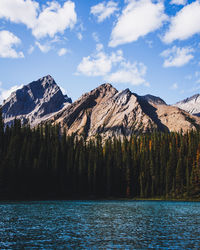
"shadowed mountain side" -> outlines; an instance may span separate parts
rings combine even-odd
[[[146,100],[148,102],[154,104],[167,105],[165,101],[159,97],[148,94],[149,95],[140,96],[141,98]]]
[[[67,133],[70,134],[74,133],[83,134],[87,136],[92,137],[96,136],[96,134],[101,134],[105,137],[111,137],[115,135],[119,136],[130,135],[134,133],[145,132],[150,132],[157,129],[157,125],[144,113],[138,101],[136,96],[128,89],[119,92],[109,84],[104,84],[84,95],[78,100],[68,107],[62,112],[60,112],[54,117],[53,122],[56,123],[60,123],[61,127],[65,127],[67,129]]]
[[[151,99],[147,99],[142,96],[138,96],[138,100],[143,110],[157,125],[159,130],[163,132],[169,132],[169,128],[162,123],[158,116],[157,112],[157,108],[151,105],[147,100],[149,100],[151,103]],[[164,101],[163,100],[164,104],[165,105],[166,105]],[[161,103],[163,104],[162,101]]]
[[[109,84],[104,84],[85,94],[76,101],[61,112],[58,112],[52,119],[48,119],[54,124],[60,124],[61,128],[65,128],[68,135],[75,134],[83,135],[86,137],[92,138],[99,134],[105,138],[116,136],[120,137],[129,136],[132,134],[147,133],[157,130],[162,131],[179,131],[182,129],[184,133],[188,130],[195,129],[200,126],[200,118],[194,117],[178,108],[167,105],[162,99],[150,95],[143,97],[133,93],[128,88],[122,91],[118,91]]]
[[[50,75],[49,75],[34,81],[18,90],[12,93],[8,99],[3,102],[2,109],[3,117],[6,124],[11,124],[16,117],[21,120],[23,124],[29,122],[31,125],[40,123],[41,120],[49,115],[51,115],[59,110],[66,104],[71,102],[71,99],[63,95],[59,87],[54,80]]]
[[[140,96],[131,92],[129,89],[119,91],[110,84],[106,83],[81,96],[78,100],[71,104],[69,98],[63,95],[60,89],[52,77],[49,75],[33,82],[14,92],[11,95],[4,103],[2,107],[3,115],[6,124],[12,123],[15,118],[21,119],[23,124],[29,122],[32,127],[42,123],[50,122],[52,124],[60,124],[61,129],[66,131],[68,135],[75,134],[82,135],[87,138],[93,138],[100,134],[104,139],[115,136],[120,137],[143,133],[150,133],[156,130],[161,131],[179,131],[182,129],[184,133],[189,130],[199,128],[200,124],[200,118],[192,115],[176,107],[167,105],[161,98],[150,95]]]

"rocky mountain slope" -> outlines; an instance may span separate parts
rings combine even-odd
[[[49,122],[53,124],[60,124],[61,128],[65,128],[68,135],[75,133],[81,135],[91,138],[99,134],[106,138],[116,135],[120,136],[150,132],[155,130],[164,131],[180,131],[181,129],[185,132],[191,129],[195,129],[200,127],[200,117],[194,116],[185,111],[174,106],[167,105],[161,98],[150,95],[140,96],[127,89],[119,91],[110,84],[103,84],[89,92],[81,96],[78,100],[71,104],[70,98],[64,96],[52,77],[48,75],[27,85],[20,89],[12,93],[10,97],[3,103],[2,108],[4,120],[6,124],[12,123],[15,118],[21,119],[24,124],[29,122],[31,126],[35,126],[40,123]]]
[[[43,120],[47,118],[71,102],[71,99],[63,95],[62,92],[52,77],[49,75],[44,77],[43,77],[36,81],[34,81],[12,93],[8,99],[3,102],[2,108],[2,112],[5,124],[11,124],[15,118],[15,117],[21,120],[24,125],[28,122],[32,125],[37,124]]]
[[[200,116],[200,95],[198,94],[194,95],[193,96],[183,100],[184,101],[181,101],[175,104],[174,106],[178,107],[194,115],[199,116]]]
[[[161,131],[180,131],[181,129],[185,132],[191,129],[195,129],[200,126],[200,118],[193,116],[177,107],[169,106],[161,99],[153,96],[139,96],[133,93],[128,89],[119,92],[109,84],[104,84],[90,92],[85,94],[72,104],[56,114],[53,118],[49,119],[53,124],[60,124],[62,128],[65,128],[68,134],[76,133],[84,135],[91,138],[95,136],[97,133],[102,135],[104,137],[110,137],[114,135],[121,136],[125,135],[128,136],[132,134],[151,132],[155,129]]]

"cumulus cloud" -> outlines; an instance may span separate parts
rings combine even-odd
[[[0,103],[4,102],[2,101],[5,100],[10,96],[12,92],[17,91],[15,90],[19,89],[23,87],[23,85],[15,85],[8,89],[5,89],[1,87],[2,85],[2,83],[0,83]]]
[[[188,5],[187,5],[180,10],[171,20],[170,25],[168,30],[165,34],[162,40],[166,43],[170,43],[174,41],[175,40],[183,40],[187,39],[195,34],[200,33],[200,3],[199,1],[195,1]]]
[[[54,2],[48,2],[49,5],[43,9],[36,21],[36,23],[33,28],[33,35],[37,38],[41,38],[47,36],[54,37],[55,34],[59,32],[62,33],[68,28],[72,29],[74,26],[77,20],[77,16],[75,10],[75,5],[74,3],[70,1],[66,1],[63,6],[63,7],[57,2],[52,1]]]
[[[58,52],[58,55],[61,56],[62,56],[69,52],[70,51],[65,48],[61,48]]]
[[[149,84],[144,78],[146,74],[147,69],[145,65],[143,63],[133,62],[135,63],[125,62],[125,61],[121,63],[119,69],[105,76],[105,80],[110,82],[119,83],[128,83],[134,85],[139,85],[143,84],[147,86],[149,86]]]
[[[103,21],[107,18],[109,18],[112,14],[118,10],[118,3],[117,3],[113,1],[109,1],[107,2],[103,2],[91,7],[90,13],[97,17],[98,22],[102,22]]]
[[[35,44],[40,50],[41,52],[46,53],[51,49],[51,46],[48,44],[42,44],[37,41],[36,40]]]
[[[4,18],[12,22],[17,23],[21,23],[25,24],[28,28],[33,28],[35,24],[35,21],[37,17],[37,13],[39,8],[39,4],[35,1],[27,0],[28,1],[22,0],[0,0],[0,18]]]
[[[182,48],[174,46],[172,48],[165,50],[161,53],[161,56],[165,58],[165,60],[163,66],[166,67],[180,67],[186,64],[192,59],[194,58],[193,53],[194,51],[195,50],[189,47],[184,47]]]
[[[185,5],[187,2],[187,0],[171,0],[170,4],[179,5]]]
[[[108,46],[115,47],[119,45],[132,42],[138,40],[138,38],[147,35],[147,34],[156,30],[160,28],[163,24],[167,17],[164,13],[164,5],[163,1],[153,2],[150,0],[142,0],[138,1],[134,0],[135,1],[128,1],[128,4],[125,8],[122,13],[119,17],[117,22],[111,34],[111,38]]]
[[[141,85],[139,84],[149,85],[145,78],[146,73],[147,69],[145,65],[142,63],[135,62],[131,63],[125,59],[121,50],[117,50],[117,51],[110,54],[106,54],[103,49],[103,44],[97,44],[95,53],[88,57],[84,57],[80,63],[77,68],[77,73],[82,74],[88,76],[102,76],[105,81],[117,83],[126,83],[134,85]]]
[[[57,1],[47,2],[47,5],[43,5],[42,11],[37,1],[29,0],[0,0],[0,18],[4,18],[12,22],[17,23],[21,23],[25,25],[32,30],[33,35],[38,39],[48,36],[53,37],[58,33],[63,33],[67,28],[72,29],[76,23],[77,17],[75,10],[75,6],[74,2],[70,1],[65,1],[62,7]]]
[[[21,42],[21,40],[16,36],[12,33],[6,30],[2,30],[1,32],[0,30],[0,57],[5,58],[23,58],[24,56],[23,52],[18,52],[12,47],[19,45]]]
[[[104,76],[111,71],[113,64],[114,64],[123,60],[122,52],[123,51],[119,50],[115,53],[113,53],[109,55],[105,53],[102,49],[103,49],[103,45],[102,47],[100,43],[99,45],[98,43],[96,52],[90,56],[84,57],[83,58],[77,69],[78,73],[81,73],[87,76]]]

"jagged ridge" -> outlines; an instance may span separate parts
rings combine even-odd
[[[194,95],[181,101],[176,103],[176,104],[173,105],[177,107],[178,107],[184,110],[185,110],[185,111],[197,116],[200,116],[200,96],[199,94],[195,94],[197,95]]]
[[[24,86],[11,94],[9,98],[5,100],[2,106],[2,113],[6,124],[12,123],[15,118],[21,119],[22,123],[27,123],[28,121],[32,124],[37,123],[41,120],[40,119],[53,113],[61,109],[64,104],[70,102],[70,98],[63,95],[59,87],[51,76],[47,75],[48,76],[43,77],[36,81],[34,81]]]
[[[23,87],[23,88],[12,93],[10,97],[5,101],[2,107],[4,119],[7,124],[13,121],[15,117],[21,119],[23,123],[30,122],[31,126],[35,126],[39,123],[44,123],[49,122],[53,124],[60,124],[61,128],[66,130],[67,134],[71,135],[73,133],[86,136],[84,137],[92,138],[99,134],[106,138],[114,136],[129,136],[133,134],[147,133],[155,130],[164,131],[180,131],[181,129],[185,132],[189,130],[199,128],[200,124],[200,118],[192,115],[176,107],[167,105],[161,98],[150,95],[140,96],[127,89],[119,91],[110,84],[106,83],[81,96],[78,100],[71,104],[69,104],[70,99],[66,96],[64,96],[52,77],[48,75]]]
[[[114,136],[120,136],[151,132],[155,130],[164,131],[179,131],[182,129],[184,132],[191,129],[196,129],[200,124],[200,118],[194,117],[178,108],[167,105],[162,99],[149,95],[143,97],[133,93],[128,89],[119,92],[109,84],[104,84],[90,92],[85,94],[71,105],[61,112],[58,112],[56,116],[52,119],[52,123],[59,123],[63,129],[64,127],[68,134],[76,133],[84,135],[91,138],[99,134],[106,138]]]

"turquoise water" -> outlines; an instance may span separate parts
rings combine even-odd
[[[200,202],[175,202],[131,201],[36,201],[32,202],[0,202],[0,249],[83,249],[87,248],[92,249],[114,249],[118,248],[125,249],[145,249],[149,248],[158,249],[200,249]]]

